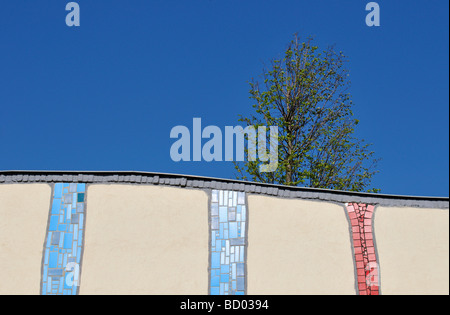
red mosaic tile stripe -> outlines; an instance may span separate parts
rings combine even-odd
[[[351,226],[357,278],[358,288],[359,295],[379,295],[379,271],[373,238],[372,219],[375,207],[372,205],[353,203],[349,203],[346,208],[350,220]]]

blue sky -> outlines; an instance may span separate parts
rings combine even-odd
[[[356,135],[371,143],[381,161],[373,185],[387,194],[448,196],[449,186],[449,4],[448,0],[378,1],[381,9],[381,26],[369,28],[365,23],[367,1],[319,0],[315,1],[259,0],[158,0],[115,0],[77,1],[81,10],[81,27],[68,27],[65,23],[67,0],[48,0],[32,1],[2,1],[0,5],[0,170],[129,170],[189,174],[234,179],[234,168],[230,162],[172,162],[169,152],[174,140],[168,137],[173,126],[182,125],[192,128],[192,117],[202,117],[202,125],[238,126],[238,114],[247,115],[252,112],[248,82],[253,77],[260,75],[264,63],[281,54],[295,32],[302,36],[313,35],[321,48],[333,43],[348,56],[355,116],[361,121]]]

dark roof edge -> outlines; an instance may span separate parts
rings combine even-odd
[[[97,183],[121,183],[144,184],[155,184],[199,188],[224,189],[244,191],[252,193],[291,198],[314,199],[339,202],[358,202],[391,206],[408,206],[412,207],[449,208],[449,197],[438,197],[393,195],[324,189],[250,182],[238,180],[189,175],[134,171],[32,171],[10,170],[8,171],[0,171],[0,183],[51,182],[74,182]]]

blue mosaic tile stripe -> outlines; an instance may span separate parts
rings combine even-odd
[[[52,202],[46,239],[44,247],[44,253],[42,273],[41,290],[41,295],[74,295],[78,294],[82,249],[83,244],[84,226],[86,184],[80,183],[55,183],[54,188]]]
[[[211,247],[210,254],[210,295],[246,295],[246,235],[247,209],[245,201],[245,193],[225,190],[213,190],[211,198],[210,219]]]

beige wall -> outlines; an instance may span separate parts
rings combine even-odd
[[[50,206],[51,194],[51,189],[50,185],[44,184],[32,184],[20,185],[16,184],[14,185],[0,185],[0,295],[14,294],[22,294],[26,295],[31,294],[36,295],[40,293],[41,270],[41,266],[43,254],[43,248],[45,239]]]
[[[449,210],[414,208],[400,208],[378,207],[375,212],[374,226],[380,269],[382,294],[449,294]]]
[[[80,294],[208,294],[208,263],[209,259],[208,246],[208,195],[204,191],[152,186],[112,185],[89,185],[87,199],[86,230],[80,289]]]
[[[348,223],[344,207],[331,203],[296,200],[249,195],[248,200],[249,211],[248,252],[247,268],[248,272],[248,294],[356,294],[355,283],[355,274]]]
[[[208,294],[209,232],[209,195],[203,190],[148,185],[115,185],[93,184],[88,186],[84,252],[80,288],[80,294]],[[355,275],[350,229],[344,206],[327,202],[280,198],[248,194],[247,294],[356,294]],[[380,268],[381,294],[449,294],[449,211],[438,209],[386,207],[376,207],[374,219],[374,231]],[[0,294],[38,294],[40,290],[42,256],[51,201],[51,186],[47,184],[0,185]]]

